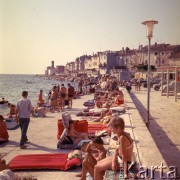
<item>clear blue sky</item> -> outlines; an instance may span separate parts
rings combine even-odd
[[[145,29],[141,22],[145,20],[153,19],[159,22],[154,29],[154,36],[152,39],[152,43],[156,42],[161,43],[180,44],[180,0],[0,0],[0,73],[25,74],[42,74],[47,66],[50,65],[51,60],[55,60],[55,65],[64,65],[68,62],[73,61],[78,57],[84,54],[92,54],[93,52],[109,50],[119,50],[123,47],[138,48],[139,44],[146,45],[147,41]]]

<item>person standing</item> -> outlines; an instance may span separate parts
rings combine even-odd
[[[68,84],[68,93],[69,107],[67,108],[72,108],[72,100],[74,96],[75,92],[75,91],[74,87],[70,84]]]
[[[38,98],[38,105],[41,106],[44,104],[43,94],[43,90],[40,90],[40,92]]]
[[[27,132],[30,120],[30,115],[32,111],[33,108],[32,107],[31,101],[27,98],[28,94],[28,92],[27,91],[23,91],[22,94],[22,99],[17,103],[16,110],[16,120],[17,124],[19,121],[19,123],[21,130],[20,149],[23,149],[27,147],[25,144],[28,140],[27,136]]]
[[[65,100],[67,93],[67,88],[63,85],[65,84],[61,84],[60,93],[61,97],[63,100],[62,105],[63,103],[63,109],[65,105]]]

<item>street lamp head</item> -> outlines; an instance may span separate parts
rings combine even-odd
[[[141,23],[144,25],[146,25],[146,29],[147,35],[148,38],[152,38],[153,36],[153,32],[154,24],[157,24],[158,22],[159,21],[152,20],[148,20]]]

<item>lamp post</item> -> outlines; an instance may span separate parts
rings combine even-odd
[[[157,24],[158,22],[159,21],[152,20],[148,20],[141,23],[146,26],[146,32],[148,40],[148,68],[147,83],[147,87],[148,91],[147,96],[147,119],[146,124],[148,128],[150,125],[150,75],[151,77],[150,68],[150,49],[151,39],[153,36],[153,32],[154,24]]]

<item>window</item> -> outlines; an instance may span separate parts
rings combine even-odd
[[[158,55],[158,52],[155,52],[154,55]]]
[[[164,55],[164,52],[162,52],[161,55]]]

